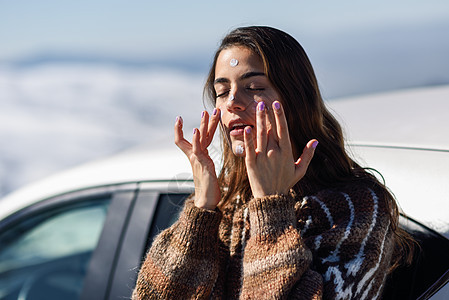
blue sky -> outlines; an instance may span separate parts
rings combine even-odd
[[[344,33],[369,31],[374,29],[434,23],[449,20],[449,0],[418,1],[414,0],[389,1],[385,0],[375,1],[246,1],[151,1],[137,0],[131,1],[107,0],[72,1],[50,0],[28,1],[12,1],[0,0],[0,61],[7,61],[41,53],[79,53],[112,56],[116,57],[157,58],[171,57],[183,54],[188,56],[203,55],[212,52],[220,38],[230,29],[241,25],[264,24],[277,27],[290,33],[299,39],[310,40],[323,39],[330,35],[339,35]]]

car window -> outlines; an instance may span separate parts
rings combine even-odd
[[[401,216],[400,221],[400,226],[410,234],[416,242],[413,261],[411,265],[402,265],[389,275],[386,284],[384,292],[383,299],[427,299],[434,293],[448,282],[449,278],[449,241],[442,235],[409,217]],[[447,294],[443,299],[448,299]]]
[[[184,202],[189,195],[190,194],[161,194],[158,203],[157,208],[153,220],[150,232],[148,237],[147,250],[151,244],[155,236],[156,235],[166,228],[172,225],[178,218],[179,214],[183,207]]]
[[[0,299],[4,300],[9,299],[30,300],[35,299],[78,299],[80,294],[89,259],[98,242],[106,216],[110,198],[106,197],[99,199],[92,199],[84,202],[46,210],[29,216],[23,216],[19,222],[0,233]]]

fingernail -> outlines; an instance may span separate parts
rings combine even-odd
[[[280,108],[280,103],[279,102],[275,102],[274,105],[275,110],[279,110]]]
[[[178,121],[181,125],[183,122],[183,120],[181,116],[177,116],[176,119],[176,124]]]
[[[259,111],[263,111],[265,108],[265,104],[262,100],[262,102],[259,102],[258,107]]]
[[[218,109],[214,108],[213,113],[213,115],[216,115],[217,114],[217,110]]]
[[[193,134],[195,134],[197,132],[197,128],[194,128],[193,130]]]
[[[202,118],[203,118],[205,114],[204,110],[203,112],[202,110],[201,117]]]
[[[313,148],[315,149],[318,145],[319,142],[318,141],[314,141],[312,145]]]
[[[249,134],[251,133],[251,127],[246,127],[245,130],[246,133]]]

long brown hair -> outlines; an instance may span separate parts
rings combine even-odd
[[[216,94],[214,87],[216,61],[221,51],[232,46],[243,46],[248,48],[260,57],[264,66],[264,72],[278,93],[286,115],[291,142],[295,149],[301,151],[308,141],[314,138],[320,142],[318,151],[316,151],[306,174],[293,188],[298,195],[308,195],[321,189],[346,184],[351,181],[364,181],[381,193],[380,198],[385,200],[390,210],[390,222],[400,249],[412,249],[411,237],[398,226],[399,212],[395,199],[385,186],[370,172],[355,162],[346,152],[342,128],[326,107],[322,98],[314,71],[305,51],[297,41],[287,33],[274,28],[262,26],[252,26],[235,29],[225,36],[215,55],[214,60],[205,85],[204,92],[205,97],[215,105]],[[233,155],[225,139],[223,143],[223,166],[219,177],[219,181],[223,194],[223,199],[220,205],[224,204],[236,195],[249,199],[251,195],[244,159]],[[411,260],[411,251],[404,251],[409,253],[406,260]],[[300,153],[295,153],[295,157],[299,157]]]

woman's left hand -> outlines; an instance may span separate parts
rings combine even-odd
[[[318,142],[317,140],[312,140],[307,143],[300,158],[295,161],[292,150],[285,113],[279,101],[275,101],[272,106],[274,114],[268,112],[263,101],[258,104],[256,112],[256,123],[257,133],[252,132],[252,127],[246,127],[244,135],[246,156],[245,159],[249,180],[253,195],[256,198],[277,194],[286,194],[297,182],[303,178],[312,159]]]

